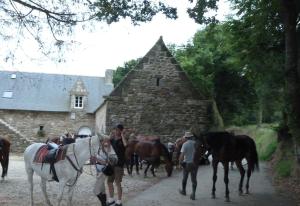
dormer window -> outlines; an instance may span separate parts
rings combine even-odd
[[[83,107],[83,96],[75,96],[75,103],[74,108],[82,109]]]

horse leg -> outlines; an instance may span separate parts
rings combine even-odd
[[[68,189],[68,201],[67,205],[70,206],[72,205],[72,200],[74,191],[75,185],[71,186],[69,186]]]
[[[63,195],[64,187],[66,186],[66,182],[62,180],[60,180],[59,185],[59,191],[58,198],[57,202],[58,200],[57,206],[61,206],[60,205]]]
[[[155,172],[155,167],[153,163],[151,166],[151,169],[150,169],[152,173],[153,177],[156,177]]]
[[[224,181],[226,189],[225,192],[226,202],[230,202],[229,193],[229,187],[228,189],[229,180],[228,176],[229,170],[229,162],[225,162],[223,163],[224,169]]]
[[[249,183],[251,175],[251,167],[250,169],[248,164],[247,176],[246,189],[246,194],[249,194]]]
[[[215,190],[216,192],[215,184],[217,180],[217,171],[218,167],[217,169],[218,165],[218,161],[213,160],[213,164],[212,162],[213,168],[213,183],[212,194],[212,198],[215,199]]]
[[[243,193],[243,183],[245,174],[245,170],[242,165],[241,161],[237,161],[235,162],[237,167],[239,170],[241,177],[239,185],[239,195],[242,195]]]
[[[135,154],[134,157],[134,161],[136,168],[136,174],[140,175],[139,174],[139,158],[137,154]]]
[[[1,176],[2,180],[4,180],[5,174],[5,167],[4,160],[2,161],[0,161],[1,162],[2,170],[2,175]]]
[[[46,190],[46,179],[42,178],[41,177],[41,181],[40,185],[44,196],[46,201],[47,205],[52,206],[52,205],[48,197]]]
[[[26,171],[28,180],[30,187],[30,196],[31,206],[35,205],[34,204],[33,197],[33,173],[34,173],[33,169],[32,169],[27,166],[26,167]]]
[[[147,177],[147,172],[150,166],[150,164],[151,163],[147,162],[147,167],[145,169],[144,173],[144,177]]]
[[[234,166],[233,168],[234,164],[234,162],[233,160],[230,164],[231,171],[232,170],[234,170]]]

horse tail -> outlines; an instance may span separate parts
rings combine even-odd
[[[5,163],[5,171],[4,176],[7,176],[9,163],[9,158],[10,148],[8,147],[6,159],[4,165]]]
[[[255,142],[254,141],[254,140],[249,137],[251,141],[250,153],[250,157],[252,161],[251,169],[253,173],[254,170],[259,171],[259,162],[258,155]]]

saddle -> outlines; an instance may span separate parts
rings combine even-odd
[[[57,177],[54,165],[57,162],[65,159],[67,150],[67,146],[61,146],[57,149],[48,144],[49,145],[44,145],[40,147],[38,151],[37,151],[33,162],[38,163],[42,163],[41,167],[43,167],[44,162],[45,163],[50,164],[50,170],[49,172],[53,174],[53,180],[57,181],[57,182],[59,181]]]

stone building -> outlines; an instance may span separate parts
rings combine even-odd
[[[33,141],[44,141],[49,137],[57,137],[68,131],[73,132],[79,135],[87,135],[95,133],[95,111],[103,102],[103,96],[108,94],[113,90],[112,77],[112,70],[106,70],[106,77],[95,77],[53,74],[32,73],[22,72],[16,72],[0,71],[0,135],[8,137],[13,140],[12,151],[23,151],[24,147]]]
[[[96,111],[96,131],[109,133],[113,126],[118,123],[122,123],[127,128],[135,129],[140,134],[156,135],[160,137],[165,141],[177,138],[182,136],[185,130],[193,128],[197,128],[197,130],[204,130],[210,125],[210,102],[201,94],[195,88],[175,59],[165,45],[161,37],[150,51],[141,59],[136,67],[127,74],[127,75],[113,91],[109,95],[105,97],[105,100]]]

